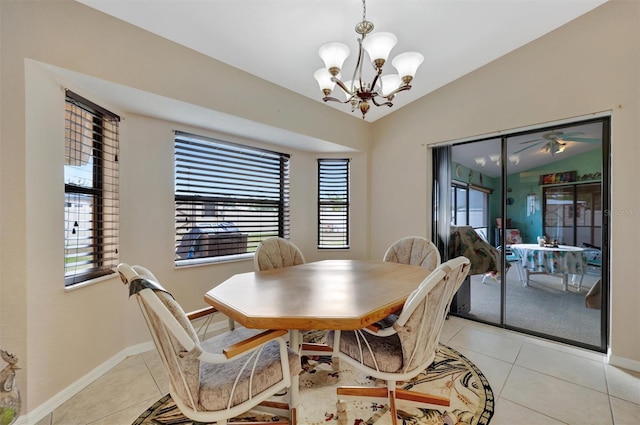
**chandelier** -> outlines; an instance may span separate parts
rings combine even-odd
[[[334,42],[323,45],[319,50],[319,54],[326,66],[316,71],[314,75],[324,95],[323,100],[350,104],[353,112],[357,108],[362,114],[363,120],[372,103],[376,106],[393,106],[392,101],[396,93],[411,89],[410,83],[415,75],[417,69],[424,59],[422,54],[415,52],[408,52],[397,55],[392,62],[398,73],[382,75],[383,69],[391,50],[397,44],[397,37],[391,33],[383,32],[369,35],[374,27],[373,23],[366,20],[366,2],[362,0],[363,12],[362,21],[356,25],[355,32],[361,36],[358,40],[358,57],[351,81],[341,81],[341,67],[350,53],[349,47],[342,43]],[[375,75],[370,83],[364,82],[362,70],[365,59],[365,51],[369,56]],[[347,100],[343,101],[330,96],[337,83]]]

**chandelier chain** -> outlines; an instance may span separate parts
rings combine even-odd
[[[363,17],[362,19],[363,23],[366,22],[366,0],[362,0],[363,10]]]

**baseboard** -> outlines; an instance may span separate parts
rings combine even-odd
[[[613,355],[609,353],[607,357],[607,361],[610,365],[619,367],[636,372],[640,372],[640,361],[634,360],[629,359]]]
[[[131,346],[124,349],[58,393],[31,411],[24,415],[20,416],[14,425],[29,425],[37,423],[60,406],[128,357],[146,352],[155,349],[152,341],[148,341],[143,343]],[[207,337],[225,330],[228,325],[227,320],[212,323],[207,334]],[[194,327],[198,329],[198,321],[194,321]]]
[[[73,383],[27,414],[22,416],[16,421],[15,425],[20,425],[35,424],[89,385],[129,356],[135,355],[154,349],[153,343],[150,341],[126,348],[109,359]]]

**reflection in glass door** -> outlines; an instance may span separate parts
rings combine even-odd
[[[468,255],[474,265],[467,290],[468,302],[458,304],[466,306],[453,314],[600,351],[606,351],[607,341],[608,264],[601,259],[608,257],[608,221],[602,213],[609,203],[608,178],[609,117],[510,134],[496,138],[458,144],[451,147],[451,209],[452,241],[457,228],[469,228],[477,235],[472,242],[464,241],[465,254],[452,250],[451,240],[448,255]],[[480,220],[474,220],[480,210],[484,215]],[[476,198],[471,195],[475,192],[482,194]]]
[[[453,256],[464,255],[474,260],[468,252],[479,253],[472,268],[472,273],[458,292],[460,299],[453,303],[458,315],[494,324],[501,324],[501,295],[499,285],[495,284],[499,277],[496,272],[500,267],[500,255],[493,230],[500,214],[501,194],[500,139],[492,139],[474,143],[473,151],[478,153],[469,158],[470,146],[465,144],[453,146],[451,152],[452,169],[454,174],[451,181],[451,234],[456,235],[454,242],[450,241],[455,247],[447,253]],[[484,257],[486,252],[491,258]]]
[[[544,234],[549,236],[549,240],[557,240],[560,244],[569,245],[578,245],[596,247],[602,247],[602,202],[601,185],[597,183],[579,184],[555,187],[545,187],[543,192]]]

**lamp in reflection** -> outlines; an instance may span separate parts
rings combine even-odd
[[[486,159],[483,157],[478,157],[474,159],[476,164],[481,166],[485,166],[486,162]]]

